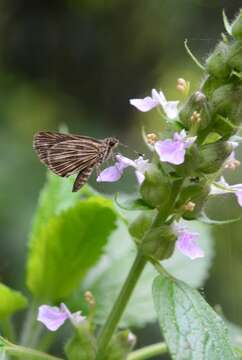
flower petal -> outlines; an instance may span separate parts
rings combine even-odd
[[[157,101],[162,107],[167,103],[167,101],[165,97],[163,92],[162,91],[158,92],[156,89],[152,89],[152,99]]]
[[[167,162],[177,165],[181,164],[184,162],[185,156],[185,148],[184,143],[179,141],[175,141],[171,139],[167,139],[163,141],[159,141],[155,143],[155,149],[158,154],[160,158],[160,161]]]
[[[121,177],[123,173],[123,169],[118,166],[117,167],[117,163],[113,166],[111,166],[103,170],[99,175],[96,180],[98,182],[114,182],[118,181]]]
[[[238,184],[230,186],[231,189],[235,191],[235,194],[238,202],[241,207],[242,207],[242,184]]]
[[[130,104],[134,106],[140,111],[145,112],[149,111],[155,107],[159,105],[159,102],[156,100],[150,97],[146,97],[143,99],[131,99],[129,100]]]
[[[39,308],[37,320],[41,322],[51,331],[56,331],[65,321],[68,317],[68,313],[64,311],[57,307],[53,307],[48,305],[41,305]]]
[[[167,101],[163,106],[164,111],[166,114],[168,118],[172,120],[176,118],[178,114],[178,107],[179,101]]]
[[[181,229],[183,230],[178,231],[178,238],[176,244],[178,249],[186,256],[187,256],[193,260],[194,259],[199,258],[204,256],[204,252],[203,251],[198,245],[196,242],[199,236],[199,234],[195,232],[191,232],[185,229]]]
[[[141,172],[137,170],[136,169],[135,174],[139,185],[141,185],[142,184],[145,178],[145,175]]]
[[[123,169],[127,167],[130,166],[136,167],[135,162],[135,161],[124,156],[120,154],[117,154],[116,157],[118,164],[120,170],[120,168]]]

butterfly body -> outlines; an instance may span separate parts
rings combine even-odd
[[[114,148],[118,145],[119,141],[113,137],[109,137],[102,140],[95,139],[90,137],[80,135],[64,134],[56,132],[39,132],[34,136],[33,147],[42,163],[44,163],[51,171],[60,176],[65,177],[78,173],[78,174],[73,186],[73,191],[77,191],[84,185],[94,168],[98,169],[102,163],[109,159]]]

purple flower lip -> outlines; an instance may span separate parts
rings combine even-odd
[[[167,101],[162,91],[158,92],[157,90],[153,89],[152,90],[152,95],[150,98],[149,96],[144,98],[145,99],[131,99],[129,100],[130,104],[136,107],[139,111],[146,112],[158,106],[161,106],[164,112],[168,118],[172,120],[176,118],[178,114],[178,105],[179,101]]]
[[[229,185],[224,178],[225,177],[221,177],[219,181],[211,185],[210,194],[211,195],[219,195],[231,193],[234,193],[237,199],[239,205],[242,207],[242,184],[239,184]]]
[[[43,305],[40,306],[38,312],[37,320],[41,322],[51,331],[55,331],[60,328],[59,327],[63,325],[66,320],[69,319],[76,328],[79,324],[85,320],[85,317],[81,316],[81,312],[80,311],[73,313],[72,314],[64,303],[61,303],[59,307],[55,306]]]
[[[177,238],[176,245],[180,252],[184,254],[186,256],[193,260],[199,258],[204,257],[204,253],[197,243],[197,241],[199,237],[199,233],[195,232],[192,232],[186,229],[181,222],[177,223],[176,221],[173,225],[174,231],[177,236]]]
[[[117,155],[116,156],[116,162],[114,165],[107,168],[103,170],[97,178],[97,182],[115,182],[119,180],[123,174],[124,170],[128,167],[130,166],[134,168],[136,177],[139,184],[143,182],[145,177],[145,173],[148,169],[150,165],[148,161],[149,160],[144,160],[142,156],[135,160],[130,159],[120,154],[119,154]]]
[[[179,133],[174,133],[174,134],[172,139],[161,140],[156,142],[154,146],[156,151],[159,156],[161,162],[167,162],[175,165],[179,165],[183,163],[184,163],[186,150],[188,148],[196,141],[196,136],[194,137],[188,137],[185,130],[183,130]]]

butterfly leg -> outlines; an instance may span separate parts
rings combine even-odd
[[[96,165],[96,167],[95,168],[97,177],[100,176],[101,170],[100,169],[100,165]]]

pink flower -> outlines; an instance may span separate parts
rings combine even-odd
[[[60,303],[60,307],[46,305],[42,305],[39,307],[37,320],[41,322],[51,331],[56,331],[59,327],[63,325],[66,320],[69,319],[75,327],[76,326],[77,326],[86,319],[82,316],[80,311],[73,313],[71,313],[64,303]]]
[[[181,252],[186,256],[187,256],[193,260],[194,259],[199,258],[204,256],[204,253],[202,249],[198,246],[197,241],[199,237],[199,233],[189,231],[180,223],[174,223],[173,228],[174,226],[174,231],[177,236],[177,238],[176,245],[180,252]]]
[[[135,160],[132,160],[120,154],[116,155],[116,157],[117,162],[114,165],[107,168],[103,170],[100,174],[97,179],[97,182],[113,182],[118,181],[121,177],[124,171],[124,169],[130,166],[134,168],[135,170],[136,177],[139,184],[140,184],[144,181],[145,175],[144,175],[146,170],[147,171],[150,165],[148,161],[149,160],[144,160],[142,156]]]
[[[225,177],[221,177],[219,181],[214,184],[211,185],[210,194],[211,195],[217,195],[230,193],[234,193],[237,199],[239,205],[242,207],[242,184],[239,184],[229,185],[224,178]]]
[[[154,146],[156,151],[160,158],[160,161],[178,165],[183,163],[185,159],[185,155],[186,149],[190,147],[195,141],[197,136],[193,137],[187,137],[186,132],[187,131],[183,130],[179,133],[175,132],[177,133],[174,134],[172,139],[161,140],[156,142]]]
[[[154,89],[152,89],[152,95],[150,98],[149,96],[144,98],[145,99],[130,99],[130,104],[134,106],[139,110],[143,112],[146,112],[158,106],[161,106],[163,110],[169,119],[173,119],[177,117],[178,113],[178,101],[167,101],[162,91],[158,92]]]

